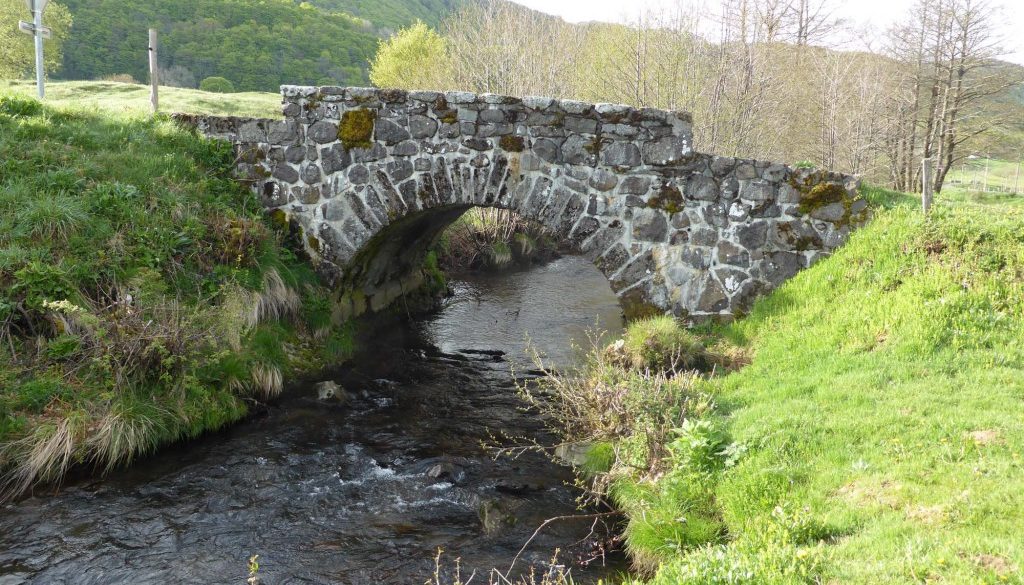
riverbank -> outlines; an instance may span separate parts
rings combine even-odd
[[[69,466],[86,465],[108,471],[164,444],[212,430],[244,417],[252,405],[279,394],[285,378],[343,359],[352,349],[351,330],[332,320],[330,296],[311,269],[291,253],[248,193],[229,177],[234,159],[229,145],[208,141],[180,128],[166,118],[47,106],[19,96],[0,96],[0,469],[5,470],[0,486],[5,495],[17,494],[40,482],[59,481]]]
[[[1024,563],[1022,453],[1024,441],[1020,415],[1024,389],[1024,214],[1016,207],[939,203],[930,219],[923,219],[913,198],[871,189],[876,219],[852,236],[850,243],[757,303],[750,315],[726,326],[709,326],[687,333],[667,319],[633,324],[621,346],[595,353],[580,377],[548,379],[558,397],[565,440],[591,445],[579,463],[598,497],[610,499],[629,516],[624,535],[634,564],[653,583],[892,583],[943,582],[1020,583]],[[717,372],[708,378],[674,373],[664,356],[680,356],[676,370],[713,366]]]

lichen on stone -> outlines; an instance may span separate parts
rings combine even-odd
[[[684,201],[680,190],[676,186],[665,184],[659,191],[659,192],[648,200],[647,206],[654,209],[661,209],[671,214],[676,213],[682,210],[684,206]]]
[[[339,130],[338,137],[346,148],[370,148],[376,115],[375,111],[368,109],[357,109],[347,111],[343,113]]]
[[[522,152],[525,146],[525,142],[523,138],[519,136],[509,135],[505,135],[500,138],[499,143],[502,149],[511,152]]]

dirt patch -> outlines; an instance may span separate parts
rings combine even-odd
[[[1004,575],[1016,572],[1016,567],[1010,561],[1003,557],[995,555],[985,554],[980,554],[972,557],[973,562],[983,569],[991,571],[999,575]]]
[[[1001,442],[1001,435],[997,430],[991,429],[985,430],[978,430],[967,433],[968,438],[973,441],[975,445],[982,446]]]
[[[837,495],[848,502],[860,507],[879,506],[897,509],[903,506],[903,499],[898,495],[903,486],[899,483],[891,480],[883,480],[879,483],[873,483],[872,480],[862,479],[848,483],[837,490]]]

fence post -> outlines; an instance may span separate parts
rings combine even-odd
[[[158,86],[159,88],[157,53],[157,31],[154,29],[149,29],[149,67],[151,87],[150,99],[154,115],[158,112],[159,105]]]
[[[1019,159],[1016,166],[1015,176],[1014,179],[1013,194],[1016,195],[1019,193],[1019,180],[1020,176],[1021,160]]]
[[[923,211],[926,216],[929,212],[932,204],[934,179],[933,176],[933,167],[934,159],[930,158],[925,158],[922,162],[922,199]]]

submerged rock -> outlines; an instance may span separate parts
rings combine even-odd
[[[332,401],[342,403],[346,403],[349,398],[347,392],[340,385],[333,381],[323,381],[316,385],[318,399],[322,401]]]
[[[484,500],[478,507],[478,514],[482,525],[483,531],[487,534],[494,534],[508,527],[514,526],[517,522],[516,516],[506,503],[500,500],[490,499],[492,500]]]

